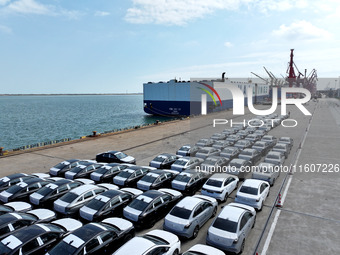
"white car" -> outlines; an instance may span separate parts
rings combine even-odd
[[[148,255],[154,254],[171,255],[175,255],[179,254],[181,242],[177,236],[169,232],[161,230],[153,230],[143,235],[135,237],[126,243],[119,249],[111,255],[125,255],[129,254],[134,255]]]
[[[271,151],[266,155],[266,156],[264,160],[264,162],[269,163],[271,163],[277,165],[283,165],[283,164],[285,160],[285,156],[279,152]]]
[[[207,244],[218,248],[224,251],[240,254],[244,249],[245,244],[245,240],[248,236],[252,227],[253,228],[255,224],[256,213],[254,208],[241,204],[235,203],[231,203],[221,209],[223,210],[220,213],[215,219],[209,228],[207,233],[206,242]]]
[[[210,246],[201,244],[196,244],[187,251],[181,254],[184,255],[220,255],[225,255],[225,253],[220,250]]]
[[[248,205],[253,207],[260,211],[262,208],[265,201],[269,194],[270,186],[268,182],[266,181],[254,179],[246,179],[242,184],[238,190],[235,197],[235,202]]]
[[[209,178],[203,186],[201,192],[202,195],[204,195],[212,197],[220,201],[226,201],[226,200],[231,193],[237,188],[239,182],[239,178],[237,176],[223,173],[216,173]]]

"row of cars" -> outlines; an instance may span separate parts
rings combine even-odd
[[[42,223],[37,220],[30,231],[26,226],[15,228],[11,235],[1,239],[0,244],[5,252],[0,254],[35,254],[48,252],[48,254],[90,254],[97,252],[112,253],[115,249],[120,248],[113,254],[178,254],[180,250],[180,241],[177,236],[195,238],[200,228],[211,218],[215,217],[208,231],[206,243],[224,250],[239,252],[243,251],[245,239],[241,234],[247,234],[255,223],[256,212],[254,208],[261,209],[263,204],[250,202],[249,195],[257,202],[263,202],[269,191],[269,183],[262,180],[246,179],[236,193],[235,202],[225,206],[216,218],[218,200],[225,201],[229,194],[238,188],[240,178],[236,175],[218,173],[211,176],[209,172],[199,171],[192,169],[173,169],[174,163],[183,159],[196,160],[197,166],[207,163],[207,159],[185,155],[161,155],[155,157],[165,160],[170,158],[173,164],[155,165],[151,161],[149,166],[136,166],[134,158],[131,162],[117,161],[109,162],[96,156],[96,160],[103,162],[73,160],[62,162],[50,170],[51,176],[18,174],[14,176],[8,176],[0,179],[0,189],[4,183],[3,192],[10,193],[10,188],[20,186],[20,190],[24,190],[25,196],[12,197],[5,193],[6,199],[0,199],[6,205],[0,205],[0,211],[7,215],[19,210],[30,211],[33,207],[52,207],[54,211],[49,211],[65,218],[61,220],[71,220],[76,217],[81,220],[68,225],[78,226],[71,230],[59,223],[59,228],[64,228],[60,235],[50,232],[53,227],[44,225],[55,224],[56,219]],[[142,236],[132,238],[136,227],[150,227],[158,220],[165,217],[163,230],[154,230]],[[196,245],[183,254],[224,254],[211,246]],[[96,164],[100,165],[94,170],[90,168],[86,176],[65,174],[73,168],[83,169]],[[42,238],[41,235],[49,236],[44,232],[27,240],[17,233],[38,232],[39,228],[50,233],[51,239]],[[42,179],[32,188],[29,179]],[[65,168],[64,173],[53,174],[53,170]],[[101,177],[111,170],[112,175],[106,179]],[[153,185],[162,179],[168,179],[159,186]],[[126,180],[119,182],[113,180],[118,176]],[[28,201],[33,205],[22,202],[8,202],[17,200]],[[97,232],[93,229],[108,231],[104,234]],[[132,182],[126,181],[131,177],[138,179]],[[203,187],[200,194],[193,195]],[[95,173],[99,175],[95,181]],[[84,166],[84,162],[90,163]]]

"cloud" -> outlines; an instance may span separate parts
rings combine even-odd
[[[0,32],[8,34],[11,34],[12,33],[12,29],[6,26],[2,25],[0,25]]]
[[[103,16],[101,17],[105,16],[109,16],[111,14],[109,12],[101,11],[96,11],[94,15],[97,16]]]
[[[332,35],[327,31],[323,29],[317,27],[312,24],[311,23],[304,20],[300,20],[302,21],[298,21],[294,22],[288,26],[284,25],[286,24],[281,25],[279,29],[273,31],[272,34],[277,37],[289,40],[306,40],[325,39],[329,39]]]
[[[0,5],[5,5],[9,2],[11,1],[9,0],[0,0]]]
[[[234,46],[233,45],[232,43],[227,41],[227,42],[224,43],[224,46],[229,48]]]

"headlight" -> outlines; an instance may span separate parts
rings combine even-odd
[[[186,225],[185,224],[184,228],[189,228],[191,225],[191,223],[190,223]]]
[[[233,243],[237,243],[238,242],[238,238],[234,239]]]

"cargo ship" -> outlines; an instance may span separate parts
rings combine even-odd
[[[244,104],[247,105],[247,90],[252,89],[253,103],[255,104],[269,97],[270,87],[268,84],[255,83],[250,80],[244,82],[230,79],[225,77],[225,72],[220,79],[192,79],[189,81],[180,81],[173,79],[166,82],[149,82],[143,84],[144,106],[144,111],[149,114],[165,116],[188,116],[201,114],[202,94],[206,94],[206,109],[207,113],[229,109],[233,107],[233,99],[230,90],[226,88],[226,85],[236,87],[242,91],[244,95]]]

